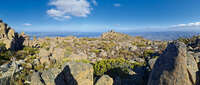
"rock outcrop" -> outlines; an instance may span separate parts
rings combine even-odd
[[[1,66],[0,69],[0,85],[13,85],[14,81],[14,78],[13,80],[15,73],[16,73],[20,71],[21,70],[18,66],[18,65],[14,59],[12,62]]]
[[[64,85],[68,83],[66,82],[65,82],[63,78],[66,76],[62,73],[61,74],[61,70],[57,68],[52,68],[48,70],[43,72],[41,76],[43,78],[41,79],[45,81],[43,82],[47,85]],[[59,76],[59,83],[58,81],[57,77],[58,78]]]
[[[23,47],[23,43],[25,39],[24,38],[24,37],[15,32],[14,29],[13,29],[6,24],[1,21],[0,24],[0,42],[4,43],[5,45],[6,43],[6,48],[12,50],[17,50],[22,48]]]
[[[82,63],[78,63],[70,62],[72,63],[67,63],[65,67],[64,68],[64,74],[66,75],[70,75],[70,74],[73,76],[66,76],[65,78],[66,82],[70,82],[66,84],[71,85],[93,85],[93,73],[94,69],[93,71],[93,66],[89,64]],[[75,82],[72,82],[73,81]]]
[[[116,40],[118,41],[121,40],[119,41],[131,39],[132,37],[128,35],[117,32],[116,32],[112,30],[109,32],[103,33],[101,36],[102,39],[111,40]]]
[[[39,74],[40,73],[34,73],[31,78],[31,85],[44,85],[42,84],[47,85],[93,85],[93,69],[92,65],[83,63],[68,62],[70,63],[67,63],[63,64],[62,69],[56,68],[52,68],[43,72],[42,71],[41,78]]]
[[[166,50],[157,60],[154,66],[149,78],[148,85],[196,85],[196,77],[197,65],[196,65],[194,60],[192,56],[189,56],[187,55],[186,46],[184,43],[178,42],[173,42],[169,44]],[[193,62],[195,63],[190,63]]]

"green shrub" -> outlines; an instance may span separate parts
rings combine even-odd
[[[113,49],[115,49],[113,48],[117,46],[116,43],[112,42],[100,42],[102,43],[98,43],[99,48],[100,47],[107,52],[110,52],[112,48]]]
[[[65,54],[63,54],[67,57],[70,56],[73,52],[73,48],[71,46],[67,46],[66,48],[65,46]]]
[[[85,60],[77,60],[74,62],[80,63],[78,62],[87,63],[91,63],[91,61],[87,60],[83,59]]]
[[[97,62],[93,65],[94,67],[94,74],[97,76],[102,76],[104,74],[108,74],[113,76],[117,75],[119,76],[123,76],[127,75],[129,71],[134,69],[135,66],[142,66],[145,64],[136,63],[138,62],[133,63],[129,62],[129,61],[122,58],[117,58],[119,59],[112,59],[102,60]]]
[[[2,52],[6,51],[6,45],[4,43],[0,43],[0,52]]]
[[[11,51],[6,49],[6,45],[5,44],[1,42],[0,45],[0,64],[2,64],[10,60],[11,56],[12,58],[14,54],[15,53]]]
[[[133,45],[139,47],[145,47],[146,45],[145,41],[141,42],[135,42],[135,41],[131,43]]]
[[[46,42],[44,42],[41,44],[41,48],[47,48],[50,44]]]
[[[130,59],[131,57],[132,55],[133,57],[134,53],[126,49],[120,49],[119,52],[119,56]]]
[[[181,38],[183,37],[180,38],[177,40],[186,44],[187,44],[191,41],[187,38]]]
[[[153,50],[147,49],[149,50],[145,50],[143,54],[144,57],[150,56],[155,53],[154,50]]]
[[[96,54],[100,53],[100,50],[98,49],[91,49],[90,52],[92,52]]]
[[[27,55],[32,55],[38,53],[38,49],[36,48],[28,47],[24,47],[23,50]]]

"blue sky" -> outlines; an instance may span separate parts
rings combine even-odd
[[[119,31],[164,31],[177,30],[184,31],[182,30],[190,31],[194,31],[199,30],[200,26],[200,0],[1,0],[0,7],[0,17],[3,21],[7,23],[13,28],[17,31],[75,31],[88,32],[92,31],[99,32],[106,31],[112,29]]]

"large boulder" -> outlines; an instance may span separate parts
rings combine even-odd
[[[39,50],[39,57],[46,57],[50,56],[50,51],[46,50],[48,49],[42,48]]]
[[[22,70],[18,67],[19,63],[18,65],[14,60],[13,62],[6,64],[5,64],[1,66],[0,67],[0,85],[14,85],[14,75],[20,71]]]
[[[0,80],[0,85],[11,85],[12,84],[11,79],[11,77],[1,77]]]
[[[190,77],[190,80],[195,83],[198,83],[196,82],[197,80],[198,74],[197,76],[198,70],[198,66],[195,60],[194,56],[190,55],[192,54],[187,53],[187,67],[188,73]]]
[[[64,74],[66,75],[65,78],[66,82],[68,82],[67,85],[93,85],[93,70],[94,72],[93,67],[91,64],[81,63],[70,62],[69,64],[68,62],[64,68]],[[67,75],[71,75],[72,76],[67,76]]]
[[[43,72],[41,76],[44,81],[45,84],[48,85],[93,85],[93,69],[92,65],[83,63],[81,63],[70,62],[68,63],[63,64],[62,68],[60,69],[56,68],[52,68],[48,70]]]
[[[154,66],[149,78],[148,85],[195,85],[196,83],[196,78],[194,77],[196,69],[196,64],[190,63],[194,61],[193,60],[191,55],[191,57],[190,57],[187,55],[186,46],[184,43],[178,42],[174,42],[170,43],[165,51],[157,60]],[[188,64],[188,60],[190,62]],[[190,67],[193,66],[195,67]],[[191,68],[193,69],[190,69]],[[193,71],[190,71],[191,70]]]
[[[97,82],[95,85],[113,85],[113,83],[114,83],[112,78],[111,77],[107,75],[103,75]]]
[[[52,68],[48,70],[43,72],[41,76],[44,81],[46,85],[65,85],[65,81],[64,83],[63,77],[61,77],[59,78],[63,80],[61,80],[58,82],[54,81],[59,77],[59,74],[62,74],[60,69],[54,68]],[[63,76],[65,75],[61,75]],[[67,75],[66,74],[66,76],[67,76]]]

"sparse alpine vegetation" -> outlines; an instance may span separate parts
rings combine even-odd
[[[200,41],[199,36],[195,36],[192,38],[181,38],[177,40],[173,41],[153,41],[145,39],[141,37],[134,37],[124,34],[112,31],[103,33],[101,37],[95,38],[89,38],[85,37],[79,38],[73,36],[61,37],[57,37],[35,38],[32,40],[24,33],[18,34],[12,29],[5,26],[7,26],[4,22],[0,22],[0,42],[0,85],[68,85],[134,85],[171,85],[177,83],[174,85],[193,85],[198,84],[199,80],[195,79],[200,75],[196,74],[199,70],[198,65],[200,61],[199,57],[200,55]],[[182,82],[176,82],[175,80],[180,81]]]

